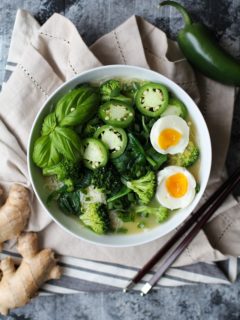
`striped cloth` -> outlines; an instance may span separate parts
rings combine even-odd
[[[104,291],[122,290],[132,278],[138,270],[137,268],[130,268],[120,264],[116,264],[101,262],[90,260],[78,259],[66,256],[59,256],[59,263],[63,270],[63,277],[59,280],[51,280],[42,287],[42,294],[73,294],[85,291],[91,291],[95,292]],[[233,258],[217,263],[197,263],[189,266],[175,267],[170,268],[153,289],[157,290],[162,286],[173,287],[187,285],[195,285],[199,283],[216,284],[229,284],[236,280],[237,276],[240,272],[240,268],[239,259]],[[14,252],[4,251],[0,255],[0,259],[10,255],[17,264],[20,260],[20,256]],[[141,282],[134,287],[134,290],[140,290],[144,282],[150,278],[154,272],[154,270],[146,275]]]
[[[63,270],[63,277],[59,280],[52,280],[43,286],[41,294],[73,294],[85,291],[96,291],[120,290],[125,287],[138,270],[137,268],[133,268],[122,265],[91,260],[78,259],[66,256],[59,256],[59,262]],[[215,263],[197,263],[189,266],[175,267],[170,268],[164,276],[160,280],[154,289],[157,290],[162,286],[173,287],[171,286],[194,285],[199,283],[218,284],[229,284],[235,281],[240,273],[240,259],[231,256],[228,260]],[[17,65],[15,61],[7,61],[3,85],[6,83]],[[18,263],[21,257],[14,252],[4,251],[0,255],[0,259],[10,255]],[[150,278],[154,271],[147,274],[144,278],[133,290],[140,290],[144,282]]]
[[[138,270],[138,268],[128,267],[124,265],[120,264],[109,263],[75,258],[66,256],[59,256],[59,262],[63,269],[63,277],[59,280],[53,280],[44,285],[42,289],[42,294],[69,294],[78,293],[84,291],[99,291],[120,290],[126,286],[129,281]],[[170,268],[165,275],[161,279],[155,289],[159,289],[162,286],[168,286],[195,285],[199,283],[220,284],[229,284],[235,281],[240,271],[239,259],[231,257],[227,260],[215,263],[198,263],[186,266]],[[18,58],[22,49],[16,41],[16,36],[12,38],[8,60],[6,66],[4,81],[2,87],[6,83],[17,65]],[[11,255],[17,264],[20,260],[20,256],[14,252],[5,250],[0,255],[0,260]],[[139,290],[144,282],[152,275],[154,271],[147,274],[142,281],[133,289]],[[37,22],[29,15],[24,16],[31,21],[28,21],[33,27],[35,23],[38,28]],[[24,36],[31,38],[31,32],[29,28],[25,30]],[[24,44],[23,38],[20,43]],[[15,34],[18,28],[14,29]]]

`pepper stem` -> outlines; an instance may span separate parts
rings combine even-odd
[[[185,26],[190,25],[192,22],[191,18],[186,9],[180,4],[174,1],[164,1],[159,5],[162,6],[169,5],[174,7],[181,13],[184,20]]]

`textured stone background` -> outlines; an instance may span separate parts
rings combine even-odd
[[[36,298],[27,306],[13,312],[7,317],[0,317],[0,319],[62,320],[63,319],[70,320],[74,319],[91,320],[129,319],[134,320],[189,319],[226,320],[240,319],[240,280],[230,287],[221,285],[200,285],[191,287],[175,288],[162,288],[159,292],[155,292],[144,298],[140,297],[137,293],[125,295],[119,292],[107,293],[83,293],[79,295],[43,297]],[[182,25],[182,20],[175,10],[168,8],[157,10],[158,0],[153,0],[65,0],[1,0],[0,5],[0,83],[2,82],[12,29],[17,8],[23,8],[29,11],[42,23],[55,11],[65,15],[75,23],[84,40],[89,44],[93,43],[97,38],[116,27],[133,14],[140,15],[166,32],[170,37],[175,38],[178,30]],[[205,23],[214,33],[223,46],[236,57],[240,59],[240,0],[185,0],[180,2],[185,4],[194,18]],[[227,164],[229,171],[233,171],[240,163],[240,105],[240,97],[236,103],[231,142]],[[240,195],[240,188],[236,191],[236,195]]]

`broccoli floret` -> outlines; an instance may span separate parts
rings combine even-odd
[[[156,181],[156,177],[153,171],[148,171],[147,174],[140,178],[135,180],[129,181],[124,181],[123,179],[123,182],[127,187],[135,192],[138,196],[142,203],[147,204],[150,202],[153,196],[155,191]]]
[[[67,179],[73,179],[78,177],[80,173],[80,168],[79,163],[72,162],[68,160],[65,159],[53,166],[49,167],[43,169],[43,175],[47,176],[56,175],[58,180],[61,181],[63,181]]]
[[[95,233],[99,234],[103,234],[107,233],[110,229],[110,218],[105,204],[99,203],[87,203],[89,204],[85,204],[84,208],[82,209],[82,213],[80,216],[80,218],[84,225],[92,229]]]
[[[100,87],[100,92],[102,97],[102,101],[108,101],[113,99],[119,101],[124,102],[131,105],[133,101],[132,98],[121,94],[121,85],[119,81],[114,79],[104,82]]]
[[[149,215],[154,215],[157,219],[158,222],[161,223],[165,221],[169,216],[169,209],[166,208],[161,206],[157,207],[143,206],[138,206],[135,208],[135,212],[140,215],[146,217]]]
[[[104,101],[108,101],[113,98],[119,95],[121,90],[121,85],[119,81],[117,80],[112,79],[105,82],[100,86],[100,92],[102,96],[102,100]]]
[[[200,154],[198,147],[192,142],[190,141],[183,153],[181,153],[173,155],[169,155],[169,157],[168,164],[173,165],[179,166],[186,167],[192,166],[198,159]]]

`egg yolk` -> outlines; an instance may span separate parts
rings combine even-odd
[[[174,146],[178,144],[182,136],[182,134],[178,131],[174,129],[170,128],[169,128],[162,130],[158,138],[158,142],[160,147],[164,150],[168,149],[170,147]]]
[[[186,176],[182,173],[176,173],[176,174],[169,176],[166,180],[166,187],[168,191],[168,192],[172,197],[177,198],[183,197],[187,192],[188,188],[188,180]]]

